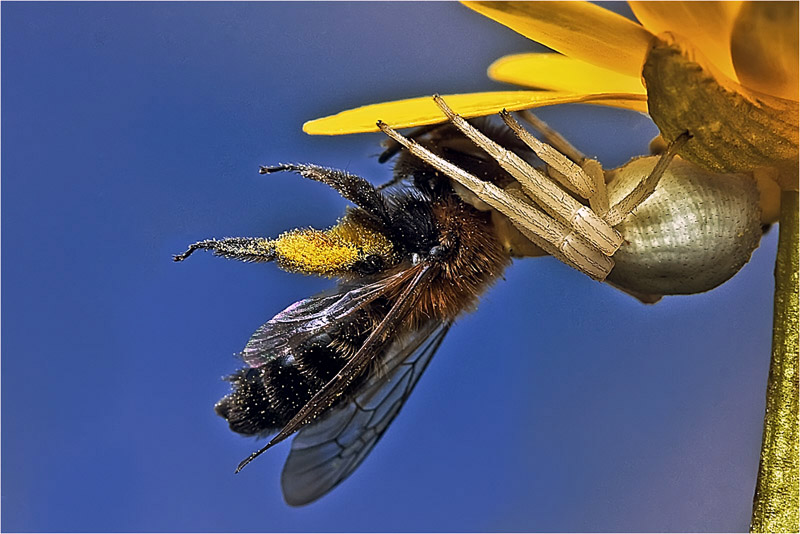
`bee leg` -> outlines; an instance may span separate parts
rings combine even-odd
[[[591,208],[600,218],[609,210],[604,171],[600,163],[593,159],[589,159],[579,152],[565,139],[527,110],[525,117],[551,144],[540,141],[529,132],[504,109],[499,115],[508,127],[544,162],[548,165],[548,174],[566,189],[588,200]]]
[[[383,195],[371,184],[365,179],[341,170],[333,169],[311,164],[282,164],[271,167],[261,165],[259,174],[268,174],[276,172],[288,171],[295,172],[306,178],[323,183],[333,188],[344,198],[377,217],[385,225],[390,225],[391,221],[389,217]]]
[[[189,257],[194,251],[202,249],[212,251],[215,255],[247,262],[266,262],[274,260],[276,257],[273,241],[263,238],[225,238],[227,239],[217,240],[212,239],[201,241],[191,245],[184,253],[173,256],[173,259],[176,263],[182,261]]]
[[[656,187],[661,177],[676,154],[692,136],[687,130],[674,139],[668,146],[665,152],[662,153],[657,163],[648,176],[643,179],[636,185],[632,191],[610,209],[603,218],[611,225],[616,225],[622,222],[629,214],[652,194]]]
[[[556,219],[607,256],[613,255],[623,242],[622,236],[588,207],[578,202],[545,176],[542,172],[531,166],[516,154],[504,148],[487,137],[450,109],[441,97],[436,95],[433,100],[449,118],[451,123],[488,154],[506,171],[514,177],[522,186],[524,191],[552,217]],[[585,187],[589,190],[593,185],[587,176]]]
[[[377,126],[391,138],[400,143],[414,155],[463,186],[492,208],[504,215],[527,237],[547,252],[568,264],[598,280],[604,280],[614,264],[612,259],[587,243],[563,224],[532,205],[520,190],[517,195],[505,191],[489,182],[483,181],[457,166],[427,150],[416,142],[406,138],[387,125],[379,121]]]

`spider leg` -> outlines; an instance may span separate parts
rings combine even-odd
[[[598,280],[604,280],[613,266],[613,260],[587,243],[563,224],[527,202],[503,190],[491,183],[483,181],[453,164],[434,154],[414,141],[406,138],[380,120],[377,125],[384,133],[405,147],[409,152],[435,168],[466,188],[491,207],[506,216],[527,237],[551,254],[568,264]]]
[[[598,216],[589,208],[573,198],[539,171],[531,166],[520,157],[491,140],[450,109],[441,97],[435,95],[433,99],[454,125],[472,141],[496,160],[501,167],[515,178],[522,186],[524,191],[551,216],[559,220],[582,238],[608,256],[613,255],[622,243],[623,239],[620,234]]]
[[[606,214],[609,210],[609,200],[607,191],[605,173],[600,163],[594,159],[585,159],[581,166],[584,172],[591,177],[595,187],[595,192],[588,200],[591,208],[598,216],[604,219]]]
[[[632,191],[610,209],[604,217],[605,221],[614,226],[622,222],[629,214],[652,194],[656,187],[659,181],[669,164],[680,149],[693,136],[686,131],[674,139],[660,157],[657,163],[649,175],[640,181]]]
[[[539,140],[529,132],[507,111],[500,111],[500,116],[505,123],[517,136],[524,143],[533,150],[536,155],[544,162],[558,171],[554,177],[569,189],[585,198],[589,198],[596,193],[593,181],[584,171],[579,164],[569,158],[553,146]],[[580,163],[586,158],[581,158]]]
[[[378,156],[378,163],[384,163],[390,159],[402,149],[402,145],[389,138],[384,145],[384,151]],[[416,128],[416,129],[409,133],[408,138],[415,139],[441,127],[442,127],[442,124],[435,124],[433,125],[428,125]]]
[[[539,140],[529,132],[504,109],[499,115],[510,129],[549,166],[549,174],[564,187],[588,200],[593,211],[601,217],[609,210],[604,171],[601,165],[595,159],[588,159],[577,151],[559,134],[550,128],[529,111],[524,115],[548,140],[556,144],[552,146]],[[575,153],[570,157],[565,155],[570,151]],[[553,146],[563,147],[558,149]],[[580,158],[575,160],[570,158]]]
[[[547,143],[556,149],[557,151],[566,156],[574,162],[580,164],[587,158],[559,133],[551,128],[543,121],[535,115],[529,110],[523,110],[518,113],[520,117],[531,125],[534,129],[540,133]]]

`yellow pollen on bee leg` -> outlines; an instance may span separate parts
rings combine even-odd
[[[343,274],[352,268],[357,261],[371,255],[377,255],[385,259],[391,258],[393,250],[392,244],[383,234],[352,221],[345,217],[335,226],[325,231],[313,229],[296,229],[283,234],[269,244],[275,251],[279,265],[285,270],[309,274],[332,276]]]
[[[390,240],[383,234],[359,224],[353,222],[345,216],[339,223],[328,231],[330,235],[350,244],[356,247],[362,251],[364,255],[378,255],[382,257],[390,257],[393,251],[393,247]]]
[[[275,240],[274,245],[281,267],[306,274],[312,274],[333,275],[350,267],[357,258],[358,254],[357,248],[331,236],[324,232],[312,229],[296,230],[285,233]]]

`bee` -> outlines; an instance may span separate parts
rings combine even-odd
[[[338,278],[336,288],[292,304],[255,331],[240,355],[246,366],[228,377],[233,389],[214,408],[238,434],[272,439],[240,463],[236,472],[271,447],[296,433],[280,479],[286,503],[301,506],[322,497],[350,475],[366,457],[395,418],[458,315],[475,308],[479,298],[502,274],[513,258],[550,254],[602,281],[609,269],[604,243],[596,244],[565,229],[546,239],[530,220],[537,217],[535,203],[520,188],[519,175],[507,166],[512,154],[514,165],[526,168],[538,160],[554,164],[561,174],[571,172],[570,159],[559,151],[556,160],[515,128],[499,127],[485,120],[459,121],[453,119],[447,124],[419,129],[406,138],[382,123],[378,126],[392,138],[379,161],[397,156],[392,182],[379,187],[351,173],[310,164],[284,164],[260,168],[262,175],[287,171],[330,186],[354,205],[328,230],[294,229],[272,239],[257,237],[200,240],[174,259],[180,262],[197,250],[208,250],[216,255],[248,262],[274,262],[285,271]],[[678,148],[673,144],[650,165],[638,166],[636,181],[650,184],[647,194],[636,193],[636,203],[630,204],[630,193],[610,207],[593,197],[588,200],[604,214],[625,205],[624,221],[634,208],[644,207]],[[614,284],[646,302],[653,302],[652,286],[626,288],[624,279]],[[539,128],[564,153],[574,149],[541,124]],[[542,226],[547,230],[560,222],[555,217]],[[503,146],[503,152],[486,150],[486,146]],[[600,217],[580,211],[589,221]],[[591,173],[606,181],[601,169]],[[626,241],[620,237],[615,250]]]
[[[275,238],[232,238],[200,241],[173,259],[181,261],[200,248],[223,257],[249,262],[274,262],[285,271],[339,278],[338,287],[293,304],[260,327],[246,344],[241,356],[247,366],[228,377],[233,391],[214,406],[233,431],[248,436],[276,436],[239,465],[237,472],[264,451],[297,432],[281,478],[284,497],[289,505],[307,504],[327,493],[357,468],[396,416],[459,313],[475,308],[479,296],[502,275],[514,252],[496,229],[491,212],[479,210],[460,198],[447,178],[404,150],[395,166],[393,184],[379,188],[351,173],[308,164],[287,164],[260,168],[263,175],[286,171],[329,185],[353,204],[332,229],[294,229]],[[420,140],[425,146],[478,175],[500,177],[506,173],[493,161],[447,128]]]

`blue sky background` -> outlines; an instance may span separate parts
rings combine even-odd
[[[201,237],[276,235],[295,226],[327,226],[341,214],[346,202],[323,186],[292,175],[259,176],[258,164],[310,162],[339,167],[383,183],[392,171],[376,162],[381,136],[308,137],[299,130],[303,121],[365,103],[420,95],[503,88],[485,78],[485,66],[503,54],[534,50],[533,43],[455,3],[293,3],[2,3],[2,528],[11,531],[747,531],[757,467],[770,343],[772,276],[777,231],[769,232],[750,262],[731,282],[705,295],[669,298],[649,308],[550,259],[518,261],[485,297],[478,311],[458,321],[400,416],[364,464],[334,492],[307,508],[291,509],[281,501],[279,477],[288,441],[234,476],[235,465],[262,443],[236,436],[211,409],[228,388],[219,378],[238,367],[235,356],[256,328],[285,306],[329,286],[331,282],[283,273],[272,265],[247,265],[200,254],[178,265],[170,257]],[[610,168],[644,152],[656,130],[645,116],[616,110],[568,106],[541,110],[542,117]]]

